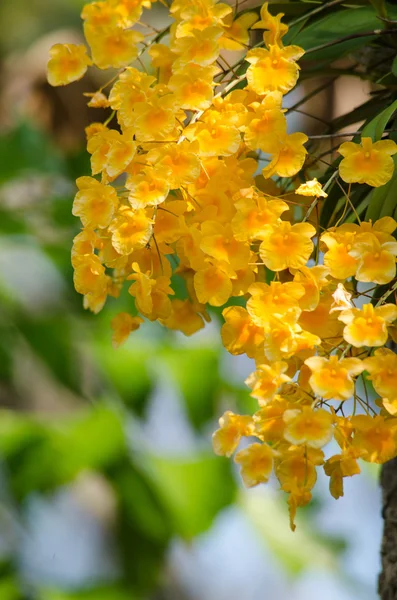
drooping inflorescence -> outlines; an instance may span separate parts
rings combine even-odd
[[[246,381],[259,408],[252,417],[225,412],[214,435],[215,452],[231,457],[243,437],[254,439],[234,456],[247,486],[266,482],[273,472],[287,495],[293,529],[296,508],[309,502],[320,466],[330,478],[330,492],[336,499],[343,494],[343,478],[359,473],[358,458],[381,464],[397,454],[397,355],[386,346],[390,339],[397,341],[395,293],[397,243],[393,235],[397,224],[390,216],[371,222],[343,223],[322,232],[311,214],[338,176],[350,186],[344,193],[348,205],[351,184],[384,185],[392,177],[397,146],[392,140],[346,142],[338,149],[343,159],[323,188],[306,165],[308,137],[302,133],[288,133],[283,98],[296,85],[299,73],[298,59],[305,53],[300,47],[282,43],[289,28],[263,4],[259,18],[254,11],[238,14],[230,5],[212,0],[174,0],[168,10],[173,23],[161,31],[141,21],[142,13],[151,7],[151,0],[105,0],[85,5],[82,15],[90,57],[84,45],[54,45],[48,66],[51,85],[64,85],[81,78],[90,65],[117,70],[109,83],[90,96],[89,106],[111,110],[106,123],[93,123],[86,129],[93,176],[79,178],[72,213],[81,219],[83,228],[74,240],[72,258],[76,290],[84,296],[84,306],[96,313],[103,307],[108,296],[117,297],[125,284],[131,296],[132,313],[119,313],[112,322],[114,345],[118,346],[146,319],[191,336],[210,320],[208,306],[223,307],[222,342],[233,355],[245,354],[256,361],[256,369]],[[250,29],[263,29],[263,42],[250,47]],[[389,284],[386,293],[376,301],[370,296],[377,284]],[[340,449],[327,457],[323,449],[333,438]],[[175,280],[184,283],[184,294],[175,297]],[[230,51],[240,51],[238,61],[230,64]],[[371,403],[369,381],[379,398]]]

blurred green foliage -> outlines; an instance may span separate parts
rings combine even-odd
[[[82,310],[81,299],[73,290],[70,246],[79,226],[71,211],[75,177],[89,172],[88,157],[83,149],[70,153],[56,146],[54,139],[26,120],[0,136],[0,398],[3,409],[0,415],[0,466],[14,507],[22,523],[31,495],[49,496],[87,473],[97,473],[105,480],[115,501],[116,512],[113,532],[116,540],[120,575],[114,583],[94,581],[90,589],[68,591],[29,585],[20,578],[15,547],[10,549],[0,565],[0,600],[147,600],[160,585],[168,545],[176,536],[188,541],[209,528],[218,512],[236,499],[237,492],[230,461],[212,456],[208,434],[221,410],[224,398],[244,412],[250,412],[253,401],[244,388],[235,384],[223,374],[221,349],[210,337],[199,345],[182,345],[179,338],[154,326],[134,335],[127,345],[115,351],[111,346],[110,321],[116,312],[132,309],[132,299],[126,293],[115,303],[111,300],[100,315],[94,316]],[[363,120],[365,133],[378,140],[387,126],[395,130],[397,75],[395,54],[370,35],[333,44],[340,38],[380,28],[376,3],[370,4],[365,0],[351,0],[310,19],[303,19],[290,29],[288,43],[299,44],[309,51],[302,63],[302,79],[317,77],[320,71],[332,78],[344,73],[331,62],[352,53],[366,77],[384,84],[366,104],[326,125],[328,133]],[[77,26],[82,0],[16,0],[0,3],[1,36],[0,53],[4,56],[12,49],[25,49],[41,35],[57,27]],[[161,454],[145,443],[142,430],[152,393],[163,370],[178,393],[197,445],[188,456]],[[294,545],[280,534],[287,515],[273,504],[259,510],[254,498],[245,509],[252,514],[259,532],[290,573],[297,573],[308,563],[335,565],[334,556],[343,549],[343,539],[318,541],[302,527]],[[397,200],[395,176],[387,185],[372,192],[365,186],[356,186],[351,200],[357,213],[374,219],[388,214],[396,216]],[[335,185],[330,191],[321,215],[321,225],[325,227],[337,222],[345,204],[342,191]],[[272,3],[275,9],[286,13],[288,22],[298,19],[316,4],[297,1]],[[385,57],[378,71],[365,72],[368,46]],[[392,3],[385,5],[390,18],[397,18],[397,8]],[[349,209],[347,220],[355,220],[356,214]],[[271,512],[271,519],[262,516]],[[325,171],[323,181],[330,177]]]
[[[73,236],[78,230],[78,222],[70,214],[76,158],[56,150],[47,136],[26,122],[0,138],[0,196],[6,187],[11,205],[1,203],[0,243],[16,245],[40,253],[61,282],[62,293],[54,296],[51,284],[44,279],[35,282],[46,290],[49,309],[26,302],[26,289],[11,286],[0,270],[0,366],[3,404],[28,410],[21,412],[3,410],[0,419],[0,454],[12,499],[23,513],[25,504],[32,493],[50,494],[86,472],[100,473],[108,482],[116,499],[117,513],[115,529],[122,568],[121,581],[115,586],[70,594],[59,591],[32,589],[27,596],[47,600],[144,598],[157,585],[168,543],[175,535],[189,539],[210,527],[216,513],[235,498],[235,485],[229,461],[217,459],[212,453],[207,440],[191,457],[160,456],[130,439],[128,424],[144,416],[153,386],[155,370],[161,367],[167,371],[184,400],[184,409],[199,433],[219,412],[217,402],[222,391],[218,346],[186,347],[182,353],[176,346],[174,337],[154,328],[151,337],[144,336],[115,351],[111,344],[110,319],[120,307],[111,304],[97,317],[82,310],[80,297],[73,292],[70,247]],[[57,409],[44,416],[30,412],[30,398],[23,391],[30,381],[21,386],[18,363],[26,352],[45,369],[40,375],[57,395]],[[18,198],[20,183],[26,178],[30,181],[45,176],[69,182],[70,194],[52,197],[36,198],[33,206],[29,199]],[[8,557],[10,567],[0,579],[0,597],[5,600],[20,600],[26,598],[19,581],[12,577],[14,556]],[[75,408],[61,417],[57,410],[65,410],[62,397],[73,394]],[[84,170],[86,158],[83,154],[79,169]],[[15,194],[16,207],[11,206]]]
[[[4,217],[0,222],[0,246],[11,244],[39,254],[50,267],[58,292],[47,279],[46,270],[30,275],[44,292],[46,307],[29,300],[29,286],[10,285],[0,261],[0,375],[2,405],[11,407],[0,411],[0,458],[9,494],[23,524],[31,495],[48,497],[88,473],[96,473],[106,481],[115,500],[116,512],[113,528],[120,572],[118,581],[104,585],[104,581],[92,582],[92,588],[70,591],[28,584],[21,578],[14,547],[0,565],[0,600],[148,600],[161,585],[169,543],[176,537],[189,541],[210,528],[218,512],[236,500],[237,490],[230,460],[213,456],[209,435],[221,411],[224,398],[244,412],[252,412],[254,402],[242,383],[238,386],[223,370],[221,344],[211,336],[197,344],[181,345],[179,337],[152,324],[143,332],[136,332],[125,346],[115,351],[111,344],[110,321],[116,311],[131,309],[128,293],[95,316],[83,310],[80,297],[73,291],[70,246],[79,224],[70,214],[76,156],[52,150],[52,142],[30,124],[24,123],[0,139],[0,153],[12,146],[14,158],[19,155],[24,159],[0,163],[0,203]],[[151,395],[164,372],[176,391],[197,441],[197,447],[187,455],[159,453],[145,443],[141,425],[147,415]],[[278,510],[272,505],[252,513],[263,538],[291,573],[296,574],[318,555],[324,556],[324,564],[333,565],[334,545],[338,554],[344,545],[332,538],[323,541],[320,551],[303,525],[297,542],[284,551],[282,539],[277,542],[281,520],[288,529],[286,506]],[[21,182],[47,177],[52,173],[49,197],[39,197],[33,202],[19,198]],[[37,413],[30,393],[37,377],[46,397]],[[27,357],[37,366],[25,374],[18,364]],[[51,194],[58,186],[58,179],[69,185],[69,194]],[[306,558],[301,557],[301,542],[309,548]],[[273,515],[262,531],[264,513]],[[4,202],[4,189],[15,204]],[[80,169],[84,169],[86,158],[82,152]],[[213,316],[216,324],[218,316],[215,310]]]
[[[40,35],[52,31],[56,28],[78,27],[80,21],[79,16],[81,7],[85,4],[83,0],[57,0],[53,3],[46,0],[11,0],[0,3],[0,20],[2,31],[2,35],[0,39],[0,52],[5,54],[16,49],[28,48],[31,43],[37,40]]]

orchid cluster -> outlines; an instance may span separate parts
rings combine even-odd
[[[391,139],[343,143],[338,150],[343,158],[324,186],[311,176],[304,133],[288,133],[283,98],[297,84],[302,48],[282,43],[289,27],[281,21],[283,15],[271,16],[266,2],[259,12],[237,12],[230,5],[212,0],[174,0],[168,8],[173,23],[160,32],[140,19],[151,7],[151,0],[105,0],[87,4],[83,10],[84,31],[90,52],[84,45],[58,44],[52,48],[47,74],[51,85],[65,85],[83,77],[89,66],[114,70],[112,79],[89,98],[89,106],[110,109],[106,123],[94,122],[87,129],[87,149],[91,156],[92,176],[79,177],[72,213],[81,219],[82,229],[73,242],[72,259],[76,290],[84,296],[84,306],[97,314],[110,296],[117,298],[126,284],[131,298],[131,313],[119,313],[112,322],[114,346],[119,346],[146,319],[191,336],[211,320],[211,307],[223,307],[222,342],[230,353],[255,359],[256,369],[246,381],[259,408],[252,416],[225,412],[213,437],[215,453],[231,457],[245,436],[249,442],[234,455],[247,487],[266,482],[273,473],[288,496],[292,529],[297,507],[309,503],[319,467],[329,476],[331,493],[336,499],[343,494],[343,478],[360,472],[358,459],[382,464],[397,454],[397,355],[387,347],[391,339],[397,342],[397,306],[391,302],[396,289],[397,222],[388,216],[373,222],[345,222],[321,232],[317,212],[328,189],[338,183],[349,206],[351,184],[384,185],[392,177],[397,146]],[[263,41],[251,46],[252,29],[263,30]],[[375,302],[374,287],[387,284],[387,291]],[[326,456],[323,448],[333,439],[336,453]],[[176,297],[176,282],[185,291]],[[379,399],[371,402],[372,387]],[[229,64],[237,51],[238,61]]]

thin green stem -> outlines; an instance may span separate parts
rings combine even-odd
[[[326,3],[321,6],[316,8],[309,12],[294,20],[289,23],[289,27],[291,27],[323,11],[343,3],[344,2],[346,2],[346,0],[331,0],[330,2]]]
[[[390,295],[394,293],[393,292],[397,291],[397,280],[392,287],[379,299],[375,306],[376,307],[377,307],[383,304]]]
[[[355,132],[337,132],[330,134],[315,135],[309,136],[308,135],[309,139],[326,139],[338,137],[353,137],[357,135],[361,135],[362,131],[357,131]],[[388,129],[390,130],[386,130],[382,133],[386,134],[397,131],[397,129]]]
[[[345,196],[356,217],[358,223],[360,224],[361,220],[350,198],[350,192],[351,184],[349,184],[349,192],[347,193],[337,178],[336,182],[339,187]]]
[[[286,112],[287,114],[293,111],[300,106],[306,102],[311,98],[315,96],[322,91],[331,85],[336,81],[337,77],[331,77],[328,81],[313,90],[307,94],[292,106],[288,108]]]
[[[311,204],[307,212],[302,221],[305,222],[308,220],[312,212],[318,203],[319,201],[319,197],[316,197]],[[323,188],[325,192],[330,186],[337,176],[338,174],[338,170],[336,170],[325,184]]]
[[[310,48],[305,51],[305,55],[342,43],[348,41],[364,37],[371,37],[381,35],[397,34],[397,29],[380,29],[361,33],[353,34],[335,40]]]

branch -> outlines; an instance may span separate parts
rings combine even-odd
[[[376,304],[375,307],[377,307],[381,305],[386,301],[389,296],[393,294],[397,289],[397,281],[379,300]]]
[[[330,79],[323,84],[313,90],[306,95],[297,102],[294,105],[287,109],[286,114],[287,114],[308,101],[308,100],[322,91],[334,83],[338,77],[331,77]]]
[[[340,137],[353,137],[357,135],[362,135],[362,131],[357,131],[355,132],[337,132],[329,134],[325,134],[308,136],[310,140],[311,139],[324,139]],[[382,134],[386,134],[397,131],[397,129],[392,129],[388,130],[385,130]]]
[[[397,29],[378,29],[376,30],[349,35],[338,39],[309,49],[305,51],[305,55],[314,52],[348,41],[364,37],[370,37],[380,35],[386,35],[393,34],[397,33]]]
[[[291,27],[323,11],[327,9],[343,3],[344,2],[346,2],[346,0],[333,0],[311,11],[292,21],[288,24],[290,28]]]

